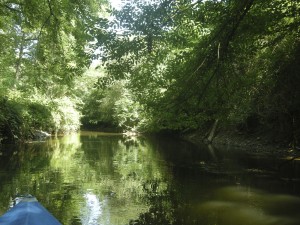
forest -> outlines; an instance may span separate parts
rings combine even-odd
[[[107,0],[0,0],[0,142],[5,143],[17,142],[32,139],[35,130],[40,130],[55,134],[62,134],[82,129],[113,130],[125,132],[155,133],[160,132],[183,133],[199,131],[206,133],[217,122],[219,131],[230,130],[240,133],[249,134],[257,133],[273,141],[282,142],[293,147],[300,145],[300,0],[294,0],[161,0],[149,2],[133,1],[118,9],[112,8]],[[122,29],[115,29],[116,21],[121,25]]]

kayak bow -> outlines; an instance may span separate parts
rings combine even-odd
[[[3,215],[0,218],[0,225],[61,225],[61,223],[52,215],[38,202],[36,198],[31,196],[29,196],[21,198],[20,202],[15,205],[14,207],[9,210]]]

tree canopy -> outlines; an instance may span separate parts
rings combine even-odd
[[[28,138],[33,129],[43,129],[49,131],[65,131],[75,129],[79,126],[79,112],[76,105],[78,100],[74,95],[73,89],[75,78],[83,74],[90,64],[92,51],[88,51],[88,43],[94,39],[91,30],[96,24],[104,2],[93,0],[71,1],[67,0],[59,1],[47,0],[43,1],[31,0],[0,1],[0,75],[0,88],[0,127],[1,139],[12,141],[18,139]]]
[[[150,4],[134,4],[125,5],[120,11],[112,12],[119,22],[126,25],[124,33],[106,42],[99,41],[98,43],[105,46],[103,58],[107,75],[99,80],[99,84],[105,83],[105,88],[122,79],[134,100],[142,105],[143,112],[147,119],[146,129],[163,130],[161,129],[174,130],[197,129],[209,126],[216,120],[220,120],[225,126],[234,125],[247,130],[251,130],[257,127],[273,130],[291,141],[299,138],[299,104],[298,97],[299,73],[297,68],[299,60],[299,1],[256,1],[252,0],[242,1],[166,1]]]
[[[300,44],[299,40],[300,4],[299,0],[268,0],[264,1],[248,0],[214,0],[198,1],[186,0],[132,1],[117,10],[108,6],[105,1],[87,0],[39,1],[35,0],[25,1],[1,1],[0,32],[1,55],[0,59],[2,108],[0,119],[0,129],[2,134],[6,129],[15,132],[13,127],[7,128],[7,121],[14,121],[16,127],[26,124],[30,127],[37,127],[36,122],[23,115],[15,108],[20,103],[27,113],[46,115],[49,111],[53,130],[67,130],[72,127],[78,127],[80,114],[83,114],[82,121],[85,125],[92,124],[97,127],[120,126],[123,130],[138,131],[157,131],[166,130],[177,131],[207,129],[216,121],[220,121],[223,127],[234,126],[242,132],[250,132],[260,129],[274,134],[274,138],[280,137],[296,145],[300,135],[299,60]],[[88,66],[96,57],[100,66],[92,69]],[[31,113],[31,104],[38,104],[40,108]],[[73,112],[72,117],[68,118],[65,105]],[[115,22],[121,25],[121,29],[114,29]],[[79,120],[73,121],[75,113]]]

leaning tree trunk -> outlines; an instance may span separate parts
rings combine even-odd
[[[19,48],[18,57],[16,61],[15,70],[15,87],[17,87],[20,79],[21,73],[22,59],[24,51],[25,41],[25,34],[22,30],[21,42],[20,40]]]
[[[212,126],[212,127],[210,131],[207,139],[210,144],[215,136],[216,129],[219,121],[220,120],[216,119]]]

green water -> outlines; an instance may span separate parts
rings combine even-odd
[[[246,154],[242,151],[230,149],[218,149],[196,146],[178,139],[135,137],[130,138],[122,136],[91,132],[83,132],[79,134],[74,134],[40,143],[30,143],[18,146],[14,145],[1,146],[0,155],[0,215],[4,213],[12,203],[12,199],[18,194],[32,193],[63,225],[100,225],[151,224],[160,225],[177,224],[187,225],[192,224],[215,225],[293,225],[300,224],[300,202],[299,161],[284,164],[280,171],[276,169],[282,162],[272,158]]]

